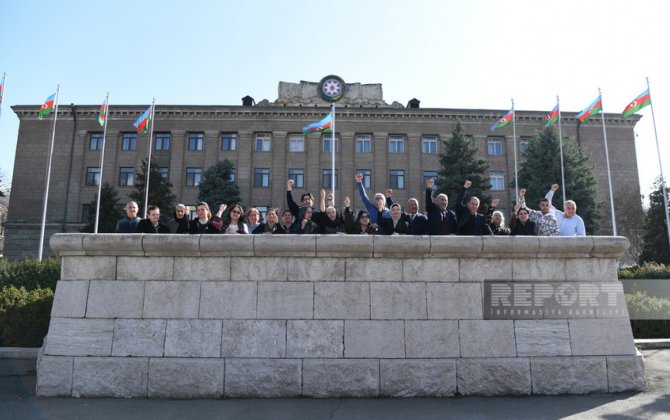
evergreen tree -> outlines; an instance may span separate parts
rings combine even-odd
[[[226,203],[229,207],[241,201],[239,187],[232,179],[234,171],[233,164],[227,159],[216,163],[205,170],[202,176],[199,188],[198,200],[206,202],[214,214],[221,203]]]
[[[169,219],[173,212],[173,209],[176,203],[176,196],[172,192],[172,184],[160,174],[160,168],[156,159],[152,156],[151,166],[149,195],[148,198],[149,205],[157,205],[161,210],[161,220],[164,221]],[[135,173],[134,191],[129,194],[130,198],[138,203],[138,216],[145,217],[142,213],[144,208],[146,173],[147,169],[146,160],[143,160],[141,169]]]
[[[101,190],[100,221],[98,225],[98,233],[114,233],[116,228],[117,221],[123,216],[124,206],[119,200],[118,194],[114,187],[108,183],[104,183]],[[97,201],[97,195],[89,205],[88,224],[80,231],[90,233],[94,232],[95,222],[95,216]]]
[[[450,199],[449,203],[451,208],[457,207],[456,199],[462,188],[465,180],[472,180],[472,186],[468,191],[468,197],[477,196],[481,201],[480,208],[485,208],[491,198],[483,193],[491,188],[488,172],[489,166],[487,161],[478,156],[479,151],[464,134],[464,126],[458,121],[450,139],[442,141],[443,151],[440,155],[441,168],[438,173],[438,179],[436,180],[437,192],[446,194]]]
[[[554,127],[538,130],[528,144],[524,154],[525,160],[520,166],[518,174],[519,188],[527,188],[526,205],[537,210],[539,200],[543,198],[553,183],[559,184],[560,188],[554,195],[552,203],[558,209],[563,209],[563,188],[567,199],[576,201],[577,206],[577,214],[581,216],[584,221],[587,234],[594,234],[599,229],[600,209],[602,204],[597,201],[596,182],[588,156],[583,153],[569,137],[564,136],[563,143],[564,176],[566,185],[561,185],[560,147],[558,134]]]
[[[659,263],[670,264],[670,244],[668,240],[666,215],[664,209],[664,203],[660,178],[654,184],[656,188],[649,196],[650,202],[650,207],[646,213],[643,231],[643,244],[639,262],[641,263],[654,261]],[[670,188],[666,188],[666,194],[670,192]]]

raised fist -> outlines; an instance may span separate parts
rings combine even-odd
[[[468,189],[469,188],[472,186],[472,182],[470,180],[466,180],[464,183],[464,188]]]
[[[357,183],[362,183],[363,179],[363,175],[359,173],[360,174],[356,174],[355,177]]]
[[[551,185],[551,191],[555,192],[559,188],[559,184],[558,184],[555,183]]]
[[[294,181],[293,179],[289,179],[288,181],[287,179],[287,190],[291,190],[293,185],[294,185]]]
[[[499,204],[500,201],[501,200],[496,198],[491,201],[491,206],[493,207],[497,207],[498,203]]]
[[[387,188],[385,191],[385,196],[388,198],[392,197],[392,192],[394,191],[390,188]]]
[[[519,191],[519,196],[521,197],[525,197],[526,190],[525,188],[521,188]]]
[[[426,187],[429,189],[432,189],[434,184],[434,179],[430,178],[431,179],[428,179],[426,183]]]

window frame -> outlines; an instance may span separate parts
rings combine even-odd
[[[355,153],[367,154],[372,153],[372,134],[357,134],[355,138]],[[359,149],[359,144],[361,146]]]
[[[130,187],[134,186],[135,167],[119,167],[119,180],[118,185],[121,187]],[[122,182],[122,177],[125,173],[125,180],[126,181]],[[127,181],[130,180],[130,182]]]
[[[494,137],[487,137],[487,156],[503,156],[503,138],[498,136]],[[495,153],[498,152],[500,153]]]
[[[389,135],[388,153],[393,154],[401,154],[405,153],[405,137],[401,135]]]
[[[171,133],[155,133],[154,151],[169,151],[171,144]],[[160,144],[160,148],[159,145],[159,139],[161,139]]]
[[[266,153],[272,151],[272,138],[271,134],[267,133],[256,133],[255,137],[254,152],[261,152]],[[260,144],[260,149],[259,147]]]
[[[254,168],[254,188],[270,188],[270,172],[271,174],[270,168]]]
[[[92,151],[98,151],[102,150],[104,138],[104,133],[98,132],[91,132],[89,138],[89,150]],[[94,138],[95,140],[95,147],[92,147],[94,143]]]
[[[85,186],[99,186],[101,178],[101,174],[99,165],[94,167],[87,167],[85,179]]]
[[[293,179],[294,181],[294,187],[299,188],[304,188],[304,179],[305,173],[304,168],[289,168],[288,173],[288,179]]]
[[[288,148],[288,152],[291,153],[304,153],[305,151],[305,145],[304,136],[295,134],[289,136]],[[294,150],[293,147],[294,144],[299,144],[298,150]]]
[[[389,169],[389,188],[401,190],[406,188],[405,183],[405,170],[401,169]]]
[[[137,142],[137,134],[135,133],[123,133],[122,135],[122,139],[121,150],[124,151],[134,151],[136,150]]]
[[[434,135],[426,135],[422,137],[422,154],[433,155],[438,154],[437,148],[438,140],[438,136]]]
[[[238,137],[236,132],[222,132],[220,135],[220,150],[224,152],[235,151],[237,150],[237,143]],[[226,149],[226,140],[228,147]]]
[[[489,174],[490,181],[491,187],[491,191],[505,191],[505,185],[504,172],[502,171],[490,171]],[[494,180],[498,183],[500,184],[498,185],[494,184]]]
[[[331,150],[330,145],[332,142],[332,135],[330,134],[324,134],[322,137],[322,152],[325,153],[332,153]],[[340,149],[340,140],[339,135],[335,134],[335,153],[338,153]],[[325,146],[328,145],[328,147]]]
[[[185,172],[186,176],[185,185],[187,187],[198,187],[202,179],[202,168],[198,167],[187,167]]]
[[[204,132],[189,132],[188,134],[187,147],[189,152],[198,151],[202,151],[204,148]],[[195,143],[192,142],[195,140]]]
[[[322,188],[327,189],[331,189],[333,188],[331,184],[332,178],[332,169],[322,169]],[[335,168],[335,188],[336,190],[339,186],[339,170]]]
[[[370,169],[357,169],[355,173],[363,175],[363,179],[362,183],[365,188],[367,189],[371,188],[372,182],[372,170]]]

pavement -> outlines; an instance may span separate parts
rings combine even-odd
[[[36,375],[34,358],[19,358],[18,354],[31,355],[26,348],[23,352],[0,348],[0,354],[11,358],[0,358],[0,419],[202,419],[385,419],[554,419],[558,418],[577,419],[670,419],[670,348],[662,348],[656,340],[637,347],[652,346],[641,350],[645,359],[646,375],[646,392],[608,394],[511,397],[485,397],[340,399],[238,399],[204,400],[173,400],[78,398],[39,398],[34,395]]]

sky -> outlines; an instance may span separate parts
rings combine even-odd
[[[618,113],[650,83],[665,178],[670,176],[670,128],[665,123],[670,113],[670,1],[570,0],[559,1],[429,0],[341,0],[331,3],[309,0],[247,0],[240,2],[214,0],[179,1],[167,0],[96,2],[88,0],[39,1],[3,1],[0,31],[0,73],[7,72],[0,125],[0,180],[11,182],[19,123],[11,105],[41,105],[60,83],[60,104],[99,105],[110,91],[110,105],[148,105],[155,96],[157,104],[240,105],[242,96],[275,101],[279,82],[319,81],[324,75],[337,74],[347,82],[382,83],[385,101],[405,104],[416,96],[424,108],[509,109],[512,97],[517,110],[551,110],[559,94],[562,112],[577,112],[590,105],[601,87],[604,112]],[[636,128],[636,145],[641,192],[647,195],[660,172],[650,106],[646,107]]]

